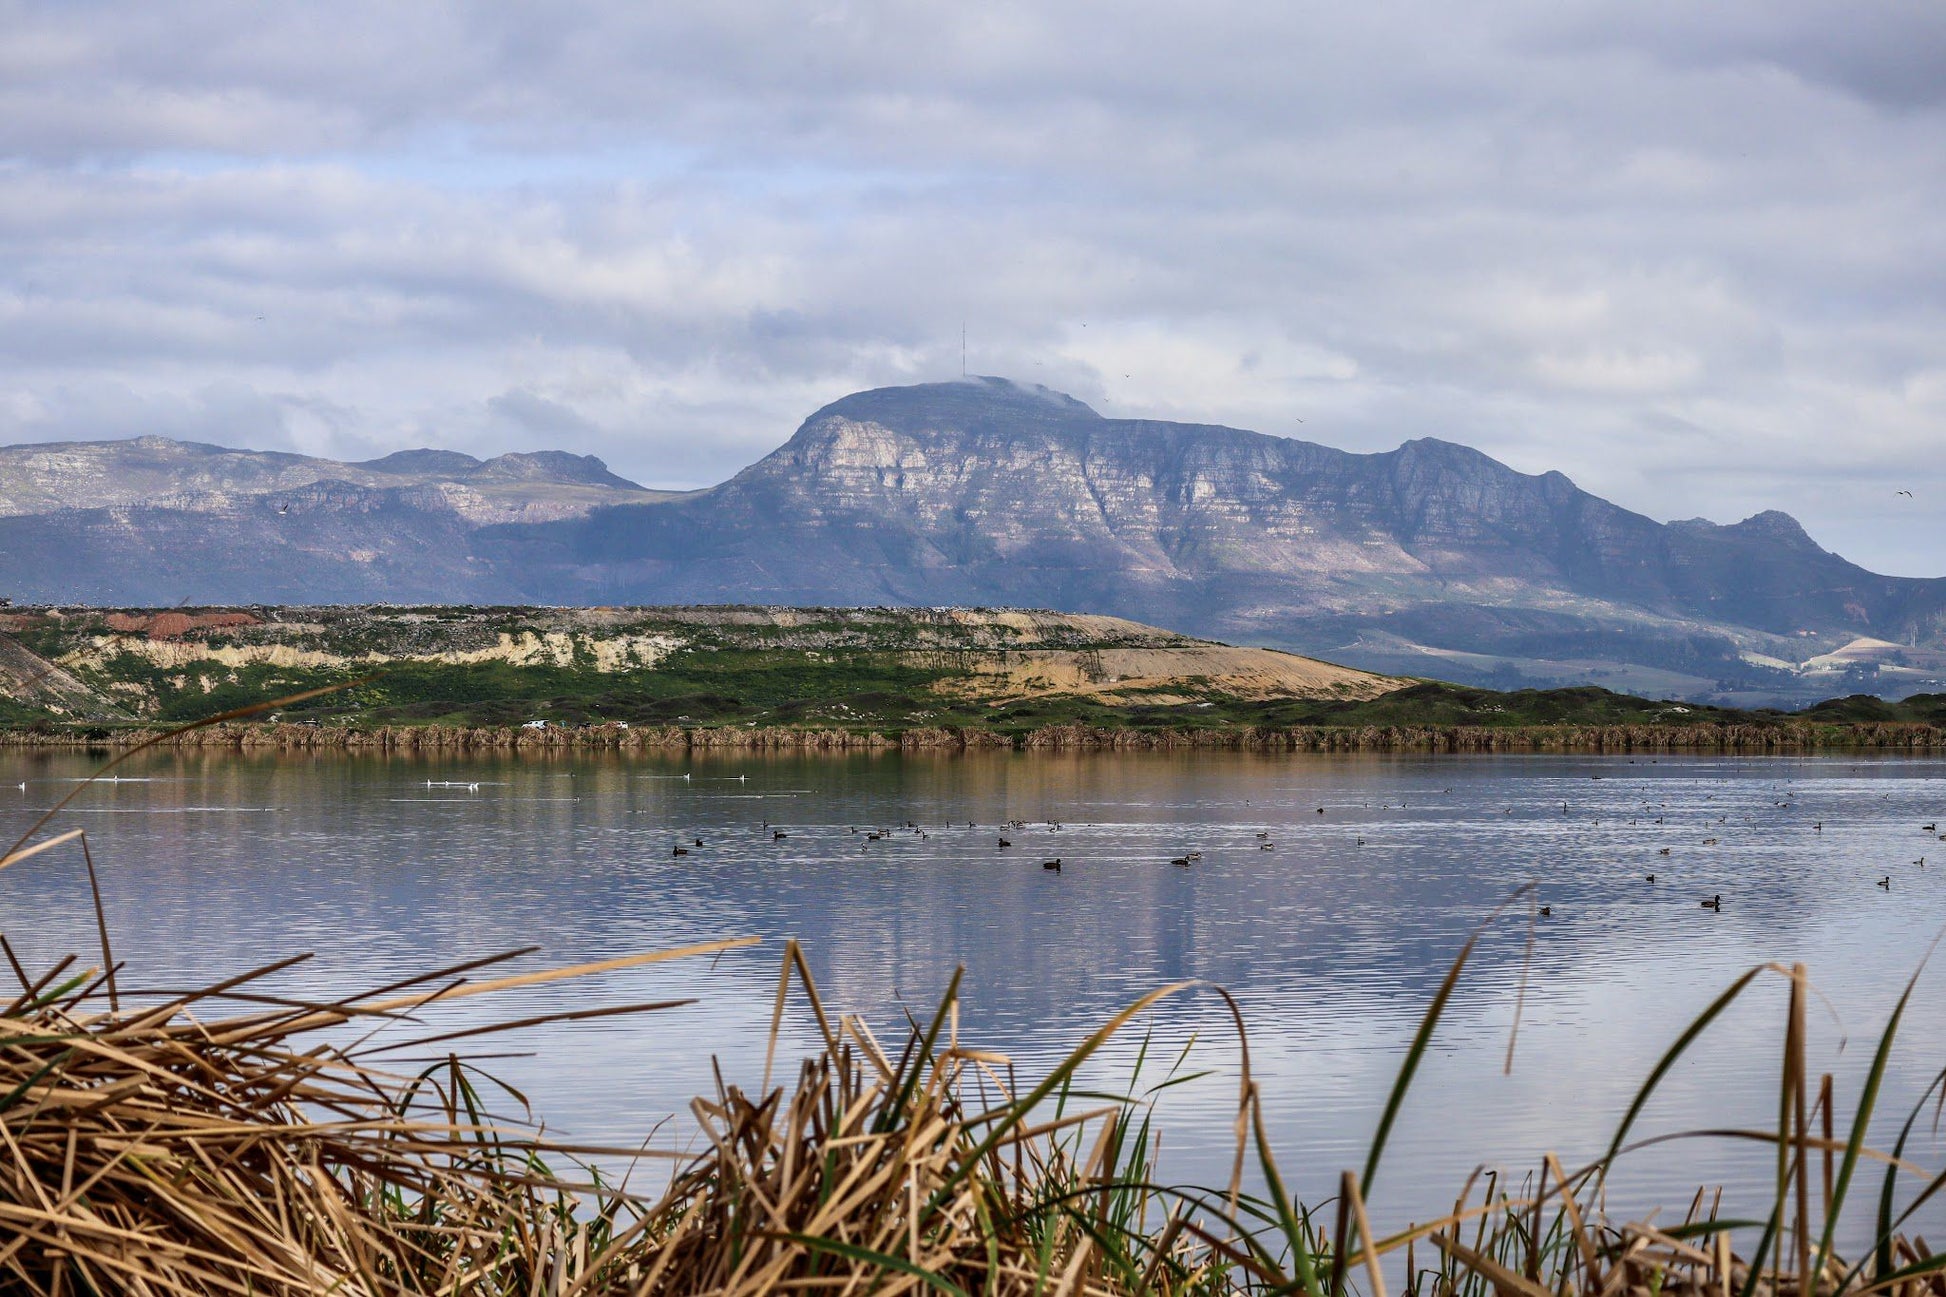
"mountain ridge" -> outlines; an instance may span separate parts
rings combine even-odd
[[[611,474],[599,460],[543,451],[481,461],[452,451],[413,450],[351,465],[267,451],[220,491],[195,492],[215,479],[157,470],[162,444],[112,505],[28,512],[9,467],[35,448],[0,448],[0,535],[19,596],[121,604],[287,602],[722,603],[1034,606],[1134,617],[1188,633],[1282,648],[1383,672],[1499,684],[1591,684],[1741,703],[1844,692],[1920,690],[1946,670],[1946,580],[1878,576],[1823,549],[1789,515],[1767,510],[1737,522],[1657,521],[1584,491],[1558,471],[1526,475],[1469,446],[1426,436],[1369,454],[1219,425],[1108,418],[1069,395],[991,377],[851,393],[816,410],[776,449],[718,485],[689,493],[654,492]],[[85,448],[126,443],[73,443],[58,449],[70,474]],[[1895,646],[1846,652],[1867,638]]]

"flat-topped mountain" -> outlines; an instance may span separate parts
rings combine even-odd
[[[1593,682],[1671,696],[1723,695],[1741,703],[1875,689],[1910,693],[1946,673],[1946,581],[1880,577],[1822,549],[1788,516],[1769,512],[1728,526],[1697,520],[1663,524],[1583,492],[1559,472],[1527,476],[1464,446],[1426,438],[1372,455],[1218,426],[1104,418],[1074,398],[993,378],[855,393],[815,412],[781,448],[716,488],[679,495],[646,492],[575,456],[506,456],[483,463],[445,451],[412,451],[353,466],[156,441],[122,443],[130,465],[86,489],[47,467],[16,485],[15,463],[75,464],[101,445],[0,450],[0,554],[8,555],[16,597],[126,603],[467,599],[477,602],[1014,605],[1130,616],[1190,633],[1291,649],[1381,671],[1493,682]]]

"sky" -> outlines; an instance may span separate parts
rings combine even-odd
[[[1880,572],[1946,576],[1946,5],[1934,0],[1476,0],[1470,4],[1215,0],[971,4],[738,0],[522,4],[0,1],[0,443],[157,435],[358,459],[416,446],[589,452],[645,485],[686,488],[718,482],[779,444],[817,407],[859,388],[950,379],[966,368],[1069,391],[1109,416],[1213,421],[1365,452],[1430,435],[1471,444],[1528,473],[1561,469],[1585,488],[1661,520],[1788,510],[1825,546]]]

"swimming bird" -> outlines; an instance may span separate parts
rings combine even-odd
[[[1012,843],[1007,839],[1003,837],[998,838],[997,849],[1005,849],[1011,847]]]
[[[1266,831],[1258,831],[1255,836],[1260,839],[1266,839],[1270,836],[1269,831],[1265,830]]]
[[[1912,862],[1912,863],[1922,868],[1925,866],[1925,859],[1923,856]]]
[[[700,838],[695,838],[693,841],[695,847],[701,847],[704,845],[704,841]]]
[[[1888,875],[1879,880],[1877,885],[1886,890],[1890,890],[1891,881]]]
[[[1062,869],[1062,863],[1060,858],[1050,860],[1044,860],[1042,863],[1042,869],[1058,872]]]
[[[1172,859],[1170,863],[1174,866],[1188,868],[1192,863],[1189,857],[1185,856]]]
[[[1656,874],[1651,873],[1646,876],[1646,881],[1653,883],[1656,881]]]
[[[1259,843],[1259,850],[1266,851],[1274,850],[1274,843],[1267,841]]]
[[[1922,826],[1922,831],[1932,832],[1936,830],[1936,823],[1929,823]]]
[[[788,835],[785,831],[780,829],[772,831],[772,837],[773,841],[785,839]]]
[[[1721,899],[1720,894],[1716,894],[1711,899],[1700,902],[1700,905],[1704,908],[1708,908],[1714,911],[1720,911],[1721,905]]]
[[[1551,906],[1544,905],[1539,908],[1539,914],[1544,917],[1551,915]]]
[[[1666,847],[1659,849],[1658,855],[1669,856],[1671,853],[1671,848]]]
[[[1321,806],[1322,807],[1317,808],[1317,813],[1320,815],[1325,815],[1325,808]]]
[[[682,857],[688,855],[688,849],[676,844],[672,849],[672,857]]]

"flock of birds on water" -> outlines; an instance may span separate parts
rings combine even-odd
[[[904,833],[928,841],[934,832],[953,830],[957,824],[942,824],[935,831],[909,819],[893,826],[861,829],[852,824],[847,831],[865,843],[879,842]],[[1065,826],[1060,820],[1031,821],[1012,819],[1000,822],[995,850],[1004,854],[1016,846],[1009,833],[1019,836],[1036,829],[1059,833]],[[1172,867],[1188,870],[1204,857],[1201,850],[1188,850],[1167,860]],[[1668,803],[1643,801],[1626,823],[1633,828],[1652,812],[1666,809]],[[687,844],[679,843],[672,848],[672,857],[681,858],[706,845],[702,837],[691,837]],[[1269,829],[1255,831],[1255,847],[1262,852],[1277,850]],[[773,843],[789,839],[789,830],[766,821],[761,824]],[[1775,807],[1787,811],[1796,809],[1797,789],[1783,788],[1783,800],[1775,802]],[[1723,910],[1724,898],[1720,892],[1698,901],[1701,908],[1715,912]],[[1060,874],[1065,864],[1059,856],[1040,860],[1041,870]],[[1936,819],[1919,826],[1921,831],[1946,842],[1946,833],[1939,833]],[[1892,891],[1894,877],[1889,873],[1876,880],[1877,888]],[[1700,839],[1700,847],[1718,846],[1722,839],[1714,834]],[[1821,836],[1826,825],[1820,817],[1809,826],[1810,833]],[[1541,904],[1536,911],[1541,918],[1553,915],[1552,904]],[[1670,858],[1675,848],[1666,845],[1657,849],[1657,856]],[[428,781],[428,787],[464,787],[469,785]],[[1657,872],[1648,872],[1642,876],[1647,884],[1657,884]],[[1574,813],[1569,801],[1559,804],[1563,817]],[[1927,867],[1924,854],[1909,863],[1921,869]],[[1653,825],[1664,826],[1667,815],[1654,814]],[[1712,822],[1718,826],[1729,823],[1727,811]],[[1367,840],[1361,835],[1355,837],[1355,847],[1365,847]],[[1328,806],[1319,805],[1315,815],[1327,817]],[[1589,821],[1597,828],[1603,823],[1599,813]],[[1610,776],[1596,773],[1589,778],[1598,782]],[[977,830],[979,826],[969,820],[964,829]],[[1407,810],[1407,802],[1402,798],[1397,809]],[[1381,802],[1381,809],[1392,810],[1390,802]],[[1513,815],[1515,807],[1508,806],[1503,813]],[[1453,790],[1447,787],[1439,792],[1449,796]],[[1715,794],[1705,794],[1705,800],[1714,800]],[[747,782],[747,776],[736,776],[740,782]],[[1369,801],[1359,804],[1369,810]],[[687,773],[679,778],[690,781]]]
[[[944,824],[934,831],[908,819],[895,826],[860,829],[852,824],[847,831],[865,843],[880,842],[902,833],[928,841],[934,832],[955,829],[957,824]],[[1000,823],[995,850],[1004,854],[1016,846],[1008,834],[1021,835],[1038,828],[1057,833],[1066,826],[1059,820],[1033,821],[1011,819]],[[428,780],[423,781],[427,790],[460,790],[477,795],[484,785],[479,780]],[[707,845],[705,838],[693,835],[671,847],[672,858],[682,858]],[[1188,870],[1204,857],[1202,850],[1186,850],[1167,859],[1170,866]],[[1643,816],[1667,808],[1667,802],[1642,801],[1626,821],[1635,828]],[[1277,850],[1269,829],[1260,829],[1255,832],[1255,847],[1262,852]],[[1786,787],[1774,807],[1789,812],[1796,808],[1797,789]],[[761,826],[773,843],[789,839],[789,829],[763,821]],[[1720,913],[1725,902],[1721,892],[1699,901],[1701,908]],[[1045,872],[1060,873],[1064,866],[1063,857],[1042,858],[1040,868]],[[1946,842],[1946,833],[1939,833],[1937,819],[1919,826],[1922,832]],[[1893,889],[1894,876],[1888,872],[1876,881],[1877,888],[1889,892]],[[1821,817],[1809,826],[1811,834],[1822,835],[1825,825]],[[1718,846],[1720,838],[1714,834],[1701,839],[1699,846]],[[149,782],[112,775],[101,782]],[[1666,845],[1656,849],[1659,857],[1670,857],[1675,848]],[[1538,905],[1539,916],[1552,916],[1552,904]],[[1561,816],[1573,814],[1569,801],[1560,802]],[[1924,870],[1927,861],[1923,854],[1909,863]],[[1648,884],[1657,884],[1657,872],[1647,872],[1643,877]],[[1714,825],[1728,824],[1728,812],[1715,817]],[[1654,814],[1653,825],[1664,826],[1666,814]],[[1328,806],[1319,805],[1315,814],[1326,818]],[[1361,835],[1355,837],[1355,846],[1364,847],[1367,840]],[[733,777],[739,784],[748,784],[748,774]],[[688,784],[694,777],[687,773],[675,777]],[[1590,823],[1599,828],[1603,819],[1596,813]],[[969,820],[964,829],[977,832],[978,825]],[[1597,782],[1610,776],[1594,773],[1589,778]],[[24,794],[29,785],[24,780],[16,786]],[[1402,798],[1397,809],[1406,810],[1409,804]],[[1515,808],[1508,805],[1503,813],[1512,816]],[[1381,809],[1392,810],[1390,802],[1381,802]],[[1446,787],[1440,794],[1449,796],[1453,790]],[[1705,794],[1704,801],[1714,800],[1715,794]],[[1368,800],[1360,808],[1370,809]]]

